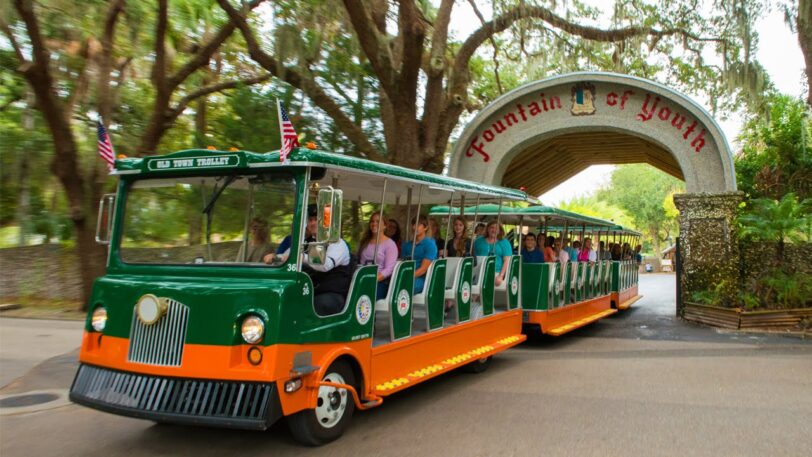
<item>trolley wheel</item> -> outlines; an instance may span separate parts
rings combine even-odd
[[[351,419],[355,407],[352,395],[348,390],[331,387],[323,386],[319,388],[316,408],[304,410],[288,417],[287,421],[294,439],[305,445],[312,446],[319,446],[335,440],[341,436]],[[332,382],[350,385],[356,387],[355,377],[353,371],[347,363],[342,361],[335,361],[327,370],[322,380]]]
[[[483,372],[487,370],[492,360],[492,356],[487,356],[489,357],[482,358],[468,364],[463,367],[466,372],[478,374]]]

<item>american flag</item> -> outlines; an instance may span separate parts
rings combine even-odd
[[[280,161],[284,164],[289,164],[289,155],[293,148],[299,146],[298,137],[294,128],[285,109],[279,100],[277,100],[278,115],[280,126],[281,141],[280,156]]]
[[[115,156],[112,144],[109,138],[109,136],[102,122],[97,120],[98,146],[98,153],[102,159],[106,162],[109,170],[112,171],[114,167]]]

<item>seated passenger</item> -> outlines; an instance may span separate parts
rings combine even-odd
[[[553,236],[547,236],[545,240],[544,247],[544,256],[545,262],[557,262],[557,257],[553,247],[555,239]]]
[[[272,248],[268,241],[269,235],[267,221],[259,217],[254,217],[249,225],[250,233],[248,242],[241,245],[238,255],[238,261],[254,263],[262,262],[265,256],[272,252]]]
[[[370,217],[368,227],[362,236],[359,251],[359,263],[362,265],[369,265],[374,264],[378,266],[376,300],[386,297],[392,273],[398,258],[398,248],[394,241],[384,234],[386,230],[386,218],[380,218],[380,213],[376,212]],[[374,252],[377,244],[377,254]]]
[[[622,258],[621,245],[618,243],[613,243],[611,246],[610,250],[611,260],[615,261],[619,261],[623,259]]]
[[[509,259],[512,254],[512,247],[508,241],[504,238],[504,231],[497,221],[492,221],[486,226],[485,235],[475,240],[474,245],[474,252],[475,256],[485,256],[494,255],[496,270],[495,285],[498,286],[505,280],[505,276]]]
[[[597,254],[592,248],[591,239],[585,237],[583,247],[579,253],[577,258],[579,262],[595,262],[597,259]]]
[[[538,248],[536,242],[536,235],[532,232],[530,232],[524,236],[524,246],[521,252],[523,262],[528,263],[544,263],[544,255]]]
[[[562,246],[561,238],[557,238],[554,243],[554,250],[556,253],[558,261],[562,264],[562,267],[566,266],[566,265],[570,260],[569,254],[566,249],[563,249]]]
[[[427,236],[429,224],[426,216],[420,216],[412,220],[414,233],[414,244],[412,240],[405,241],[402,249],[403,257],[407,259],[411,257],[415,262],[414,285],[414,294],[421,293],[424,287],[426,274],[433,260],[437,260],[437,248],[435,240]]]
[[[402,243],[400,226],[396,219],[389,219],[385,229],[385,235],[389,237],[396,244],[398,251],[398,258],[402,257],[401,251]]]
[[[438,255],[444,255],[444,251],[445,241],[441,236],[440,229],[438,222],[434,219],[429,219],[429,236],[434,239],[438,250]]]
[[[452,226],[453,237],[446,242],[446,248],[447,257],[461,257],[470,255],[471,249],[470,250],[471,243],[467,233],[467,225],[464,218],[460,216],[456,216],[453,221]]]
[[[476,239],[485,235],[486,228],[486,224],[483,222],[477,222],[474,229],[474,237],[475,241]]]

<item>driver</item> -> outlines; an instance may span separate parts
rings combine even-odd
[[[346,296],[349,290],[353,272],[349,247],[342,238],[335,242],[327,244],[323,263],[317,258],[311,259],[307,253],[303,254],[302,270],[310,276],[314,287],[314,307],[317,314],[323,316],[339,313],[344,307]],[[317,209],[315,204],[310,204],[307,209],[308,218],[305,233],[305,242],[314,242],[317,229]],[[289,255],[289,250],[279,256],[286,260]],[[273,254],[269,254],[266,258],[266,262],[273,259]]]

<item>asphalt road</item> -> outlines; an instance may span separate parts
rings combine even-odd
[[[285,456],[291,455],[492,456],[635,456],[669,455],[728,456],[812,456],[812,343],[791,337],[747,335],[694,326],[673,318],[673,275],[641,276],[641,292],[647,296],[630,310],[560,338],[546,338],[528,342],[495,358],[489,370],[479,375],[454,372],[388,398],[380,408],[357,414],[344,438],[321,448],[302,448],[292,441],[283,422],[264,433],[163,425],[111,415],[73,405],[52,406],[37,412],[14,412],[12,408],[0,409],[0,454],[5,457],[49,455],[153,456],[158,455],[218,456],[239,454]],[[66,389],[75,368],[75,353],[49,359],[0,393],[7,394],[35,389]]]

